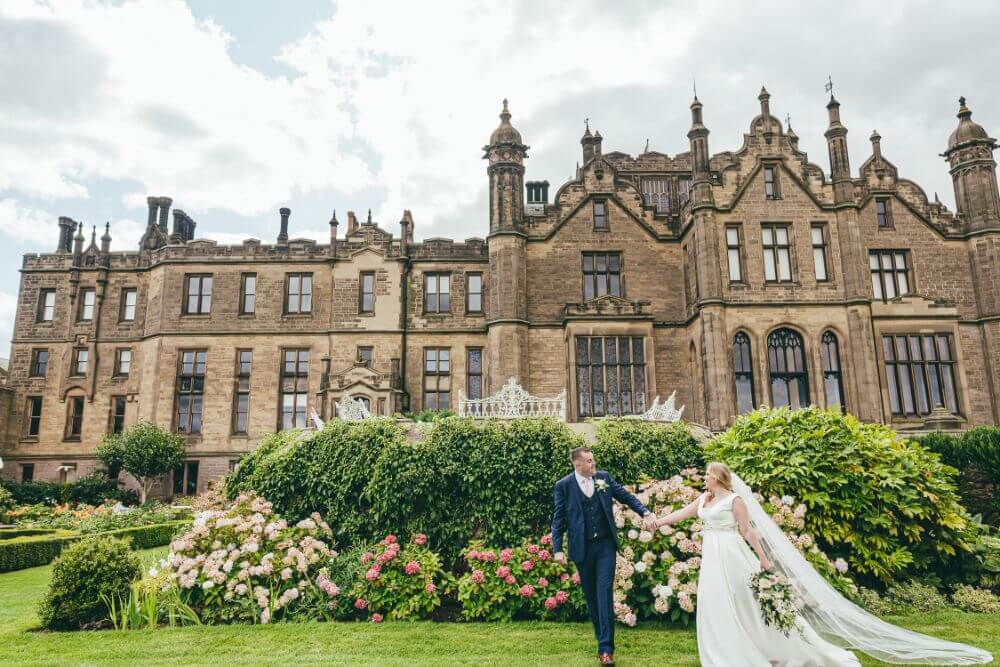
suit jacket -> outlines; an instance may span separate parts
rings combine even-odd
[[[556,483],[554,491],[554,505],[551,532],[553,553],[563,552],[563,533],[568,530],[569,540],[568,557],[578,563],[584,560],[585,548],[583,494],[575,477],[575,473],[570,473]],[[608,484],[605,491],[598,490],[595,482],[595,492],[607,518],[613,540],[618,549],[617,532],[611,502],[613,498],[627,505],[634,511],[643,515],[650,511],[634,496],[626,490],[605,471],[597,471],[594,476],[594,481],[603,480]]]

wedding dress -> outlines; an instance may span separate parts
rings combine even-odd
[[[860,663],[850,652],[824,641],[806,624],[802,625],[802,635],[792,629],[788,637],[764,624],[760,609],[749,586],[750,577],[760,568],[758,559],[739,533],[732,506],[737,494],[733,493],[707,507],[703,506],[704,496],[699,500],[698,515],[703,524],[702,539],[702,558],[697,591],[697,637],[700,662],[705,667],[769,667],[774,664],[784,667],[859,667]]]
[[[745,482],[733,473],[733,494],[707,508],[699,501],[698,515],[703,524],[702,542],[703,550],[697,597],[697,635],[700,660],[708,667],[771,667],[834,667],[859,665],[857,658],[846,649],[859,650],[882,661],[903,664],[966,665],[992,662],[990,652],[967,645],[938,639],[889,624],[852,603],[835,590],[805,559],[768,515]],[[801,632],[792,629],[788,637],[764,624],[759,607],[749,587],[749,579],[759,568],[759,561],[739,533],[731,505],[737,496],[742,498],[765,552],[777,571],[783,573],[803,600],[802,613],[798,621]]]

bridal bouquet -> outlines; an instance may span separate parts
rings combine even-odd
[[[799,612],[799,598],[787,578],[780,574],[767,571],[759,571],[750,578],[750,587],[756,599],[760,606],[763,619],[767,625],[780,631],[787,637],[792,629],[797,627],[796,622]]]

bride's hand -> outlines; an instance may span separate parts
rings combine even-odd
[[[766,571],[773,571],[773,565],[770,560],[765,557],[760,560],[760,566],[761,570]]]

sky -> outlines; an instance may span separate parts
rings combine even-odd
[[[672,155],[687,150],[693,85],[703,105],[711,152],[736,150],[759,107],[757,93],[766,84],[774,116],[790,119],[804,151],[827,172],[825,84],[831,76],[846,128],[854,173],[871,153],[869,134],[880,131],[883,153],[900,171],[954,210],[952,185],[941,154],[956,123],[957,97],[965,95],[976,120],[995,136],[1000,130],[998,2],[880,2],[747,2],[479,2],[183,0],[4,0],[0,5],[0,312],[0,357],[9,350],[22,254],[54,251],[60,214],[100,227],[110,221],[113,250],[135,250],[145,225],[147,195],[166,196],[198,222],[196,236],[231,244],[251,236],[272,243],[278,232],[279,206],[291,207],[290,236],[327,240],[330,213],[367,215],[395,234],[404,208],[413,210],[416,237],[484,238],[488,231],[487,175],[482,153],[505,97],[529,151],[525,180],[549,180],[551,193],[574,174],[585,117],[604,137],[604,150],[638,154],[645,147]]]

